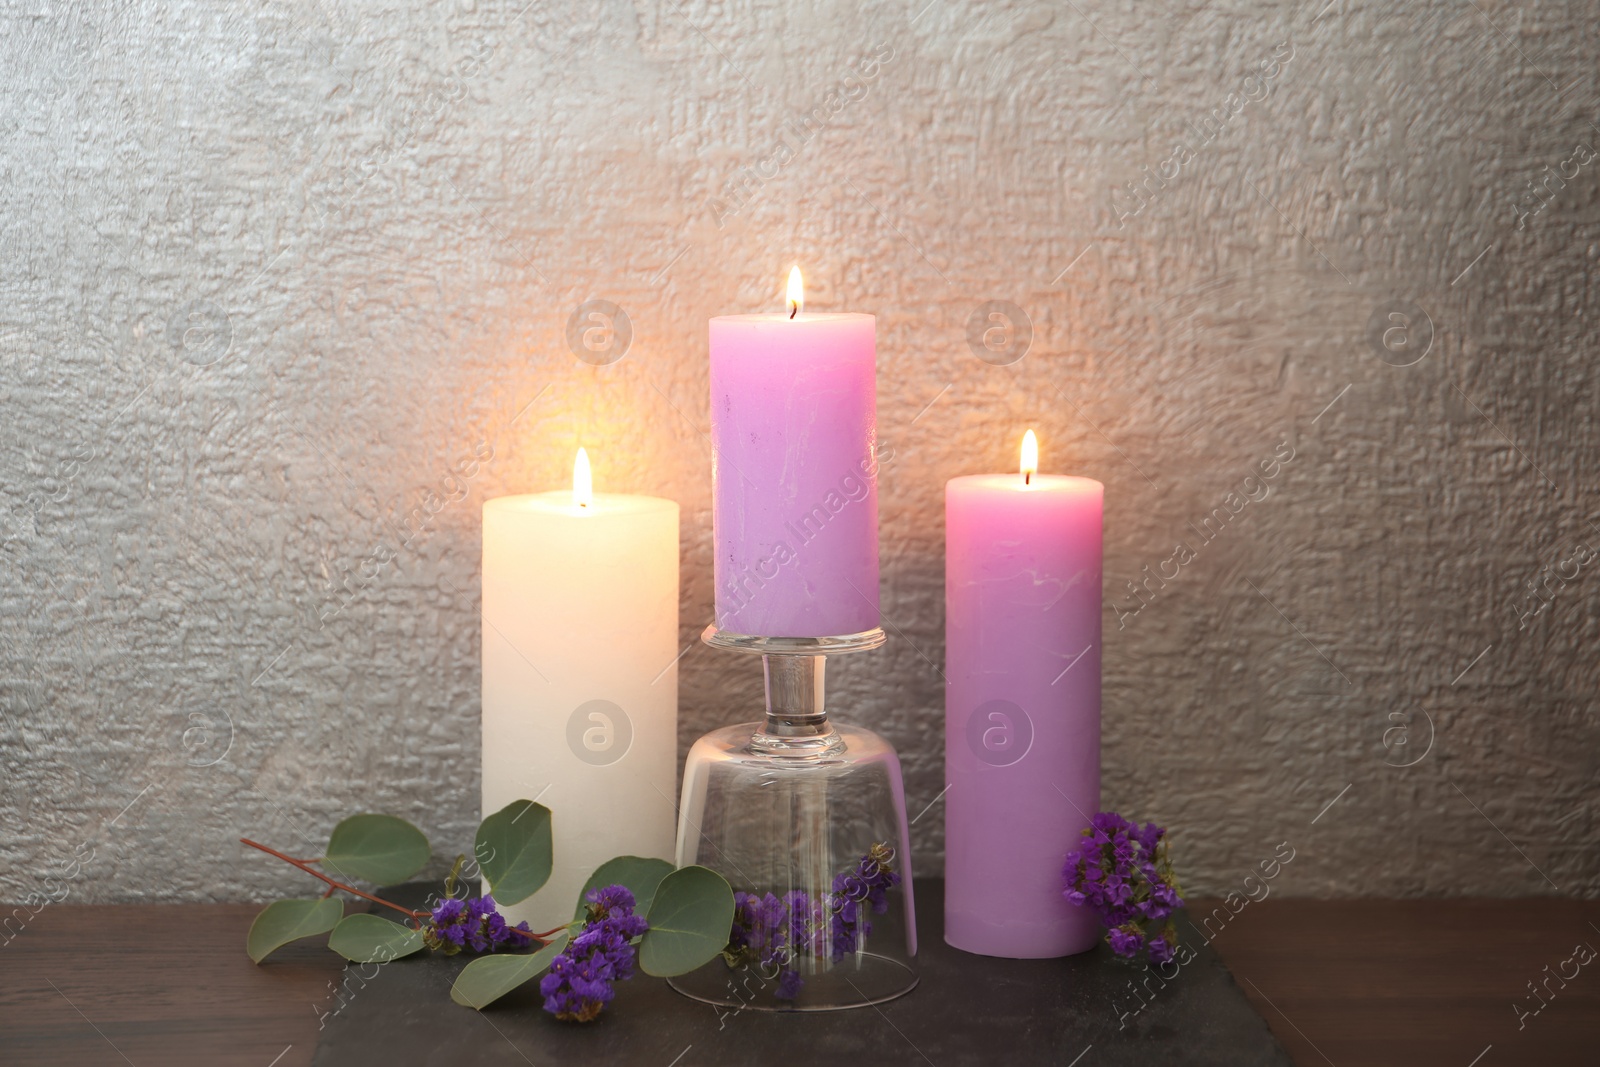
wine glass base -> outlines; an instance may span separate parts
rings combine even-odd
[[[778,637],[740,634],[718,629],[715,624],[710,624],[702,633],[702,641],[710,647],[769,655],[790,655],[809,656],[835,654],[875,649],[885,644],[886,636],[881,626],[855,634],[819,637]]]
[[[919,982],[919,975],[902,961],[867,951],[834,966],[825,974],[807,977],[805,986],[794,1000],[775,999],[771,992],[778,982],[753,966],[731,967],[719,959],[696,971],[668,979],[668,985],[679,994],[699,1002],[737,1010],[807,1012],[832,1011],[883,1004],[911,992]]]

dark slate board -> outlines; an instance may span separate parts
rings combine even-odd
[[[449,987],[467,959],[421,956],[384,965],[363,985],[354,966],[348,972],[342,1008],[325,1019],[314,1062],[319,1067],[431,1067],[605,1064],[617,1067],[701,1067],[766,1063],[795,1067],[835,1067],[842,1062],[939,1066],[1048,1064],[1054,1067],[1146,1067],[1150,1064],[1231,1067],[1289,1067],[1293,1064],[1216,955],[1186,923],[1179,922],[1197,956],[1164,985],[1154,971],[1119,962],[1105,945],[1080,956],[1051,960],[1003,960],[961,953],[942,941],[943,883],[917,881],[921,983],[911,994],[883,1006],[821,1013],[731,1012],[677,995],[664,981],[641,975],[619,986],[616,998],[599,1019],[587,1025],[561,1023],[542,1011],[534,981],[479,1013],[450,1002]],[[419,906],[430,886],[395,889],[390,899]],[[1143,1002],[1135,997],[1131,986],[1149,980]]]

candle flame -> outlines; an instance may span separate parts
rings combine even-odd
[[[1037,437],[1034,430],[1030,429],[1025,432],[1021,447],[1020,470],[1024,477],[1025,484],[1031,484],[1031,476],[1037,472],[1039,466]]]
[[[794,318],[799,311],[803,310],[804,297],[802,276],[799,267],[795,264],[789,275],[787,285],[787,304],[790,310],[790,319]]]
[[[580,446],[576,456],[573,471],[573,503],[576,508],[586,508],[592,503],[593,495],[591,466],[586,450]]]

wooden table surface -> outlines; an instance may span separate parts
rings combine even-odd
[[[1416,901],[1313,901],[1276,898],[1249,904],[1216,933],[1213,944],[1297,1064],[1475,1067],[1600,1064],[1600,958],[1564,982],[1556,974],[1581,943],[1600,950],[1600,902],[1553,899]],[[230,1065],[288,1067],[310,1063],[322,1014],[331,1010],[342,961],[313,941],[291,946],[258,968],[244,955],[244,939],[255,905],[78,906],[48,905],[0,947],[0,1065]],[[1515,1007],[1536,1008],[1528,983],[1538,986],[1547,1006],[1519,1020]],[[1212,907],[1197,901],[1190,910],[1198,919]]]

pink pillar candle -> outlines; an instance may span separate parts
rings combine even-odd
[[[821,314],[800,312],[792,318],[786,313],[722,316],[710,320],[710,371],[713,459],[716,626],[729,633],[781,637],[818,637],[860,633],[879,626],[876,466],[875,319],[868,314]]]
[[[1100,668],[1103,485],[1087,478],[1014,474],[957,477],[946,485],[946,776],[946,942],[966,952],[1012,958],[1046,958],[1086,951],[1099,939],[1095,916],[1063,899],[1061,867],[1099,806]]]

